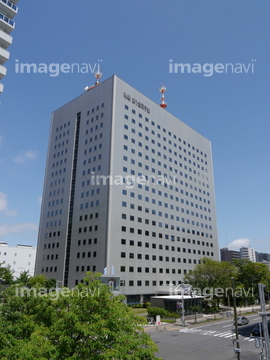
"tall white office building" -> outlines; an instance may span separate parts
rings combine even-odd
[[[244,247],[240,248],[240,259],[244,259],[252,261],[252,262],[256,262],[256,253],[255,249],[248,247]]]
[[[17,14],[18,10],[17,4],[18,0],[0,0],[0,80],[6,75],[7,70],[5,66],[3,66],[5,62],[9,59],[10,54],[7,49],[12,43],[12,36],[9,34],[15,29],[15,22],[11,19]],[[0,82],[0,93],[4,92],[3,91],[4,85]]]
[[[36,268],[35,273],[55,278],[67,286],[72,287],[81,282],[87,271],[104,273],[113,280],[120,278],[119,293],[126,294],[128,303],[147,300],[162,287],[181,283],[185,274],[192,270],[202,257],[209,257],[218,261],[219,255],[217,235],[214,187],[212,165],[211,142],[116,76],[112,76],[101,84],[86,92],[54,112],[52,117],[39,232]]]

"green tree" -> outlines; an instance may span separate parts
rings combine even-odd
[[[213,260],[209,258],[203,258],[201,264],[197,264],[193,271],[189,272],[185,277],[185,281],[192,285],[201,295],[205,296],[205,300],[210,300],[215,306],[215,304],[219,307],[220,300],[225,298],[227,294],[227,289],[231,288],[231,277],[236,276],[237,272],[237,268],[233,265],[227,262],[221,262]]]
[[[131,310],[123,302],[123,296],[114,297],[108,287],[101,283],[97,276],[88,272],[84,281],[73,289],[63,288],[57,292],[48,292],[44,294],[44,289],[36,284],[34,289],[24,289],[24,294],[17,286],[13,286],[6,290],[5,300],[1,308],[0,319],[1,330],[0,335],[0,359],[5,360],[105,360],[109,359],[114,360],[151,360],[157,359],[154,354],[157,348],[150,336],[143,331],[142,324],[146,321],[142,317],[133,315]]]
[[[31,277],[29,273],[29,270],[25,270],[23,271],[22,271],[17,279],[16,283],[22,284],[26,286],[27,286],[29,281]]]
[[[269,272],[268,268],[266,264],[259,263],[244,259],[234,260],[234,264],[237,269],[236,286],[243,288],[243,294],[249,294],[245,298],[250,302],[255,304],[255,300],[259,298],[258,286],[259,282],[269,286]]]
[[[7,284],[9,285],[13,283],[14,281],[14,271],[11,267],[10,265],[5,266],[4,267],[2,263],[0,266],[0,277],[2,284]]]
[[[45,275],[36,275],[32,277],[31,277],[28,282],[28,287],[45,287],[45,286],[47,279]]]

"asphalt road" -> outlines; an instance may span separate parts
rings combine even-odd
[[[151,335],[151,337],[158,346],[159,351],[156,355],[165,360],[235,360],[234,346],[232,340],[234,336],[234,328],[232,319],[219,321],[209,322],[203,325],[199,324],[183,328],[180,326],[169,326],[164,331],[162,325],[157,332],[156,327],[148,327],[146,331]],[[259,355],[260,349],[256,348],[254,338],[250,336],[252,329],[259,322],[260,318],[258,314],[247,316],[250,321],[249,325],[239,326],[239,336],[241,352],[240,357],[241,360],[253,360],[260,359]]]

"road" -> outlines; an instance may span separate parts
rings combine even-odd
[[[157,331],[155,327],[148,327],[146,330],[157,345],[159,350],[157,356],[165,360],[236,360],[232,338],[234,335],[234,328],[232,319],[226,320],[210,322],[203,324],[193,325],[190,327],[183,328],[180,326],[168,326],[167,330]],[[249,325],[239,326],[239,336],[241,352],[240,357],[241,360],[259,360],[260,349],[255,348],[255,340],[250,335],[253,328],[260,321],[259,314],[248,316],[250,321]]]

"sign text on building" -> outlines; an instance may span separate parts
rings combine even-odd
[[[138,101],[130,95],[124,92],[123,94],[124,98],[128,100],[129,101],[130,101],[134,104],[148,113],[150,113],[150,108],[149,108],[145,105],[142,103]]]

